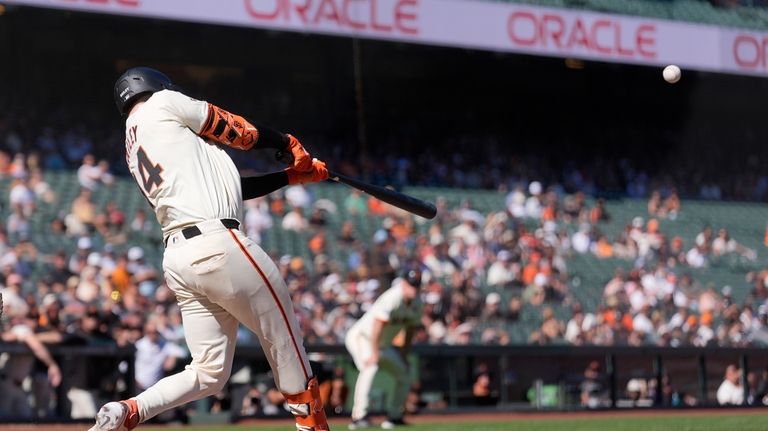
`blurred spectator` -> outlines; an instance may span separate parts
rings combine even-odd
[[[135,212],[133,217],[129,224],[130,230],[133,234],[141,236],[145,236],[149,234],[153,231],[155,221],[147,219],[146,213],[144,209],[138,208]]]
[[[501,298],[499,294],[495,292],[491,292],[486,296],[484,308],[482,310],[480,315],[480,319],[485,322],[491,323],[496,322],[503,320],[503,315],[500,308]]]
[[[355,189],[352,189],[348,196],[344,199],[343,204],[345,210],[348,214],[353,215],[359,215],[364,216],[367,212],[367,205],[366,200],[361,194],[361,192]]]
[[[28,186],[25,180],[21,179],[16,179],[11,183],[9,195],[9,203],[12,210],[17,211],[27,217],[32,215],[36,208],[36,201],[35,194]]]
[[[159,333],[156,323],[152,318],[144,324],[143,333],[145,335],[136,342],[136,380],[139,390],[145,390],[153,385],[163,378],[166,374],[174,369],[178,360],[186,357],[187,353],[178,346],[165,340]]]
[[[56,194],[53,190],[48,182],[44,179],[42,171],[40,169],[36,169],[31,172],[28,185],[30,189],[34,192],[37,201],[53,204],[57,198]]]
[[[291,231],[300,232],[305,230],[309,228],[309,222],[304,216],[303,212],[302,207],[297,206],[293,206],[290,212],[286,214],[283,218],[281,223],[282,229]]]
[[[490,286],[504,286],[509,285],[518,279],[520,269],[518,264],[512,262],[512,254],[507,250],[500,250],[496,256],[496,261],[488,268],[487,284]]]
[[[312,199],[310,194],[306,187],[302,185],[293,185],[285,188],[285,198],[287,202],[290,206],[294,208],[305,209],[309,209],[311,204]]]
[[[85,235],[92,231],[94,222],[97,214],[97,210],[96,206],[92,200],[92,194],[90,190],[83,188],[72,203],[71,207],[71,211],[65,218],[65,222],[67,229],[67,234],[72,236]]]
[[[87,154],[83,159],[80,167],[78,168],[77,173],[78,180],[81,187],[92,191],[96,190],[101,184],[111,184],[113,180],[109,173],[103,171],[105,166],[103,167],[101,163],[97,166],[95,157],[91,154]]]
[[[28,401],[29,395],[25,387],[24,381],[31,375],[35,357],[47,367],[48,381],[52,387],[57,387],[61,383],[62,375],[58,365],[45,346],[34,333],[31,327],[23,322],[23,315],[17,308],[11,308],[9,316],[19,322],[12,326],[10,330],[3,332],[0,339],[4,342],[15,343],[23,343],[32,351],[32,355],[22,354],[9,355],[4,365],[0,371],[2,375],[0,379],[0,417],[27,418],[33,418],[33,412]]]
[[[580,385],[580,402],[583,407],[592,408],[597,408],[602,407],[603,398],[602,377],[600,362],[593,360],[595,361],[590,361],[583,374],[583,379]]]
[[[717,391],[716,397],[719,405],[742,405],[744,402],[744,389],[741,383],[742,370],[734,365],[728,365],[726,369],[724,379]]]
[[[259,198],[249,200],[245,202],[246,210],[244,220],[244,229],[248,237],[253,241],[260,244],[262,240],[262,233],[272,228],[273,224],[272,217],[269,212],[269,206],[267,201],[263,198]]]

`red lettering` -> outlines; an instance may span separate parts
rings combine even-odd
[[[306,15],[307,12],[311,5],[311,0],[306,0],[303,5],[298,3],[294,4],[294,9],[304,25],[308,22]],[[286,0],[289,1],[291,0]]]
[[[545,46],[547,46],[547,37],[550,36],[554,42],[557,48],[562,48],[561,38],[564,32],[565,23],[560,15],[544,14],[541,23],[540,27],[541,43]],[[556,25],[554,29],[550,27],[549,23],[553,23]]]
[[[636,38],[637,50],[640,55],[647,58],[652,59],[656,58],[655,43],[656,42],[655,37],[656,26],[653,24],[644,24],[637,28]]]
[[[609,46],[601,45],[599,42],[600,38],[598,33],[600,29],[605,28],[610,28],[611,24],[610,20],[598,20],[593,23],[590,34],[591,43],[594,50],[599,53],[606,54],[610,54],[612,50]]]
[[[418,8],[418,0],[399,0],[395,7],[395,25],[400,32],[407,34],[415,35],[418,34],[417,18],[416,11],[405,11],[406,7]]]
[[[252,19],[271,21],[280,20],[308,26],[313,26],[326,23],[334,25],[340,29],[347,28],[355,30],[372,30],[389,33],[396,31],[403,34],[414,35],[419,33],[419,21],[418,9],[420,0],[396,0],[383,4],[378,0],[244,0],[244,5],[247,13]],[[88,0],[92,1],[118,1],[126,3],[137,3],[142,0]],[[59,0],[63,1],[78,1],[76,0]]]
[[[131,7],[136,7],[140,6],[140,0],[59,0],[61,1],[65,1],[69,3],[83,2],[98,5],[107,5],[114,4],[118,6]]]
[[[256,19],[265,20],[274,20],[279,14],[282,8],[279,0],[273,0],[274,7],[269,13],[264,11],[270,9],[257,9],[254,4],[264,5],[264,0],[245,0],[246,10],[251,17]]]
[[[317,23],[321,20],[325,20],[334,21],[337,25],[341,25],[341,24],[334,0],[320,0],[320,5],[317,9],[315,17],[313,22]]]
[[[615,46],[618,54],[625,56],[630,57],[634,56],[634,50],[624,48],[622,44],[622,40],[621,35],[622,33],[621,28],[621,24],[618,22],[614,22],[613,25],[615,33]]]
[[[363,22],[353,20],[349,10],[349,7],[352,1],[360,1],[358,0],[344,0],[342,8],[342,13],[344,17],[344,20],[351,28],[359,30],[365,29],[366,27],[365,23]]]
[[[377,0],[370,0],[370,22],[373,29],[384,32],[391,32],[393,28],[389,25],[379,23],[377,19]]]
[[[515,44],[525,46],[531,46],[537,43],[537,29],[538,27],[536,18],[532,13],[528,12],[516,11],[511,14],[508,20],[507,30],[510,38]],[[532,30],[529,37],[525,38],[526,35],[519,32],[520,27],[517,23],[522,19],[524,24],[529,24]]]
[[[734,39],[733,50],[734,58],[736,62],[740,67],[753,69],[758,67],[761,62],[761,53],[760,44],[754,37],[746,35],[740,35]],[[744,52],[745,48],[749,52]],[[746,53],[749,57],[744,57]]]
[[[571,49],[580,46],[587,50],[591,49],[590,42],[588,37],[587,32],[581,19],[577,19],[571,31],[570,36],[568,40],[568,48]]]

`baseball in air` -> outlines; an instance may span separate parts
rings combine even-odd
[[[665,80],[669,83],[675,83],[679,81],[681,77],[681,70],[678,66],[674,65],[669,65],[663,69],[663,76]]]

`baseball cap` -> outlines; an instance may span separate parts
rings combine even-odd
[[[92,266],[100,266],[101,260],[101,255],[97,252],[92,252],[88,255],[87,260],[87,265]]]
[[[768,315],[768,305],[764,304],[763,304],[758,307],[758,315],[761,316]]]
[[[401,278],[409,284],[414,287],[419,288],[422,284],[422,274],[420,268],[414,265],[410,265],[404,269],[401,273]]]
[[[501,299],[501,297],[499,293],[495,292],[491,292],[486,296],[486,300],[485,301],[487,305],[495,305],[500,303]]]
[[[542,191],[542,185],[539,181],[534,181],[530,183],[529,188],[529,193],[532,195],[539,195]]]
[[[352,296],[348,293],[344,291],[342,291],[337,297],[336,299],[339,304],[350,304],[353,300]]]
[[[88,237],[82,237],[78,239],[77,244],[77,248],[82,249],[88,249],[92,248],[92,240]]]
[[[133,246],[135,247],[131,247],[128,251],[127,256],[129,260],[139,260],[143,258],[144,257],[144,253],[142,249],[137,246]]]
[[[380,229],[375,232],[375,233],[373,237],[374,243],[379,244],[383,243],[387,240],[388,236],[388,234],[385,230],[381,229]]]
[[[436,292],[430,292],[425,295],[424,300],[427,304],[431,304],[433,305],[439,303],[441,298],[440,294]]]

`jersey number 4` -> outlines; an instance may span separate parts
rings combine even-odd
[[[148,195],[152,192],[153,187],[162,185],[163,180],[161,174],[164,170],[160,164],[153,164],[142,147],[139,147],[137,151],[138,170],[142,180],[144,191]]]

